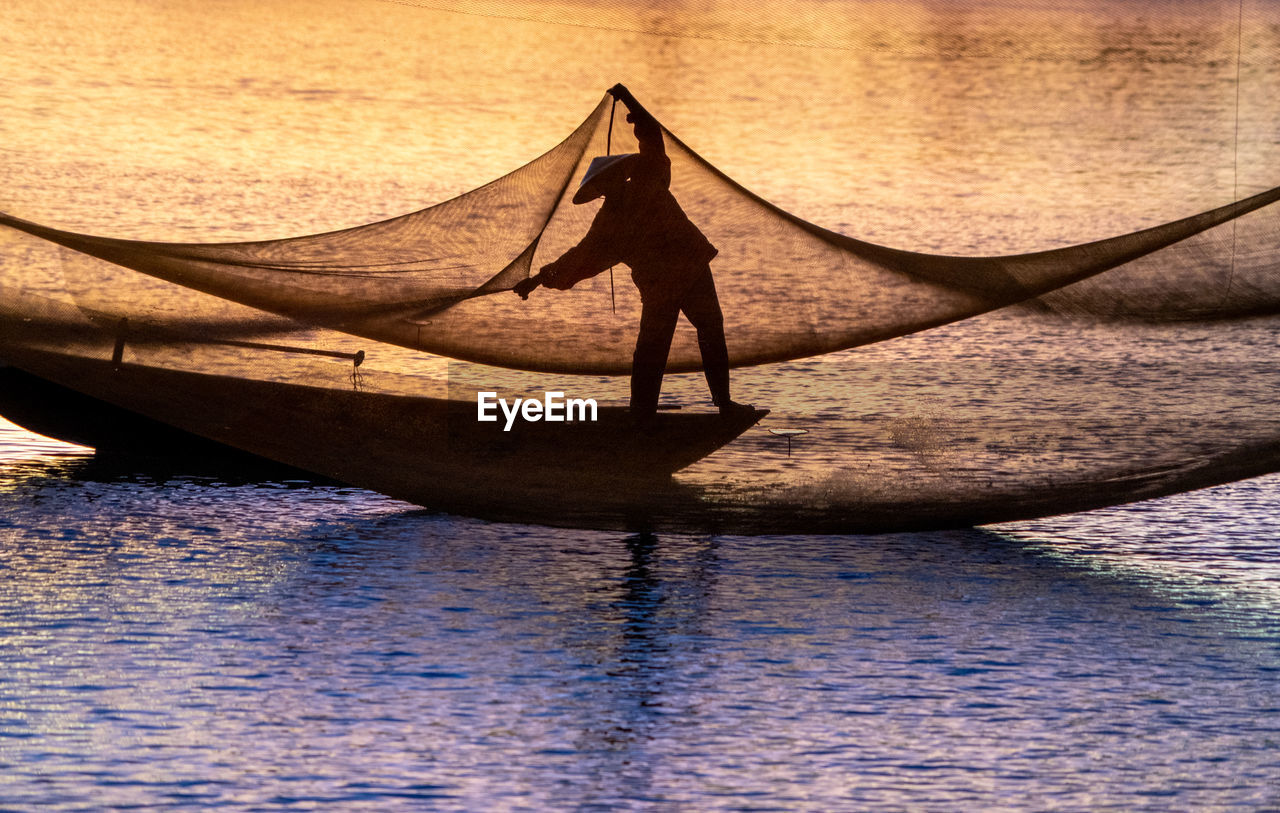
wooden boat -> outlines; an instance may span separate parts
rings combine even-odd
[[[484,515],[517,515],[532,501],[554,498],[569,507],[663,486],[672,473],[699,460],[737,438],[768,413],[762,410],[730,416],[708,413],[659,413],[652,427],[636,428],[624,407],[600,406],[597,421],[559,423],[518,421],[506,432],[502,422],[478,423],[475,402],[365,392],[198,373],[8,346],[1,352],[13,369],[5,373],[6,393],[0,401],[0,412],[35,431],[103,449],[152,452],[166,446],[181,454],[213,454],[228,447],[342,482],[422,505]]]

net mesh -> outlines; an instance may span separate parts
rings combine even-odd
[[[82,306],[161,325],[176,320],[188,328],[194,316],[189,296],[163,290],[134,271],[306,324],[459,359],[523,370],[591,374],[627,374],[639,323],[640,299],[622,267],[562,292],[538,291],[527,303],[506,292],[582,238],[600,204],[572,205],[569,200],[589,160],[607,151],[635,152],[635,137],[619,115],[610,134],[609,97],[556,148],[505,177],[439,205],[390,220],[331,233],[279,240],[224,244],[141,242],[75,234],[0,215],[0,222],[114,266],[63,256],[68,289]],[[1002,257],[950,257],[895,250],[831,232],[780,211],[730,180],[664,129],[665,149],[672,162],[672,192],[690,218],[720,251],[711,265],[725,321],[730,362],[735,367],[803,358],[896,337],[1028,300],[1058,312],[1109,318],[1218,319],[1274,312],[1280,299],[1276,260],[1280,239],[1280,188],[1151,229],[1062,249]],[[694,332],[682,323],[671,348],[668,371],[697,370],[701,361]]]
[[[577,524],[625,525],[656,512],[672,526],[786,530],[880,530],[987,522],[1124,502],[1280,469],[1279,372],[1271,360],[1280,287],[1280,188],[1135,233],[1060,249],[999,257],[937,256],[879,246],[820,228],[779,210],[722,174],[664,129],[673,193],[688,216],[720,251],[711,263],[733,367],[735,392],[773,411],[765,423],[661,486],[643,490],[564,488],[532,455],[520,459],[533,468],[497,478],[456,435],[473,428],[476,391],[583,390],[621,408],[642,308],[624,265],[561,291],[538,289],[524,302],[510,290],[582,239],[600,205],[569,202],[588,163],[596,155],[637,151],[633,132],[606,98],[568,139],[500,180],[436,206],[372,225],[291,239],[218,244],[144,242],[82,235],[0,214],[0,358],[112,402],[287,462],[417,501],[483,513]],[[697,371],[701,359],[694,331],[682,321],[673,343],[664,390],[666,400],[689,404],[707,397]],[[131,379],[119,369],[196,373],[201,396],[165,390],[197,379]],[[342,436],[316,448],[316,428]],[[263,382],[290,385],[273,400]]]

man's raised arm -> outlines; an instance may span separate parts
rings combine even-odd
[[[665,156],[665,149],[660,126],[655,118],[640,104],[626,87],[620,83],[609,89],[609,94],[624,104],[628,111],[626,121],[635,125],[635,134],[638,141],[640,154],[644,156],[656,155]]]

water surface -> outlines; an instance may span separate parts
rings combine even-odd
[[[0,807],[24,809],[178,808],[816,810],[905,809],[1263,809],[1276,806],[1280,577],[1275,476],[1106,511],[970,530],[868,537],[636,535],[490,523],[439,514],[345,486],[104,460],[4,427],[0,438]],[[644,12],[582,3],[560,7],[577,25],[559,25],[491,3],[453,11],[368,2],[203,5],[181,2],[147,4],[8,3],[0,20],[0,208],[35,220],[124,237],[201,240],[276,237],[348,226],[419,208],[503,174],[559,141],[617,80],[626,81],[692,147],[753,190],[817,223],[893,246],[956,253],[1026,251],[1101,237],[1183,216],[1274,184],[1276,16],[1272,3],[1073,4],[1066,11],[1027,4],[806,4],[788,18],[687,3]],[[903,470],[934,477],[941,466],[928,431],[962,408],[974,420],[998,417],[997,401],[955,402],[944,384],[959,375],[1027,405],[1046,400],[1027,370],[1126,365],[1135,346],[1154,357],[1267,374],[1275,333],[1255,322],[1204,330],[1137,328],[1118,345],[1070,324],[993,315],[849,355],[740,372],[737,386],[814,429],[787,459],[779,438],[755,434],[684,475],[705,484],[793,483],[848,462],[850,428],[871,417],[900,428]],[[1243,377],[1221,402],[1176,405],[1176,391],[1153,394],[1199,421],[1259,402],[1267,379]],[[671,21],[692,18],[713,33],[697,37]],[[697,392],[701,383],[674,379],[671,392]]]

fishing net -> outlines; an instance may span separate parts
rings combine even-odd
[[[609,97],[563,143],[508,176],[439,205],[391,220],[331,233],[263,242],[208,244],[141,242],[75,234],[3,216],[0,223],[115,265],[87,264],[82,274],[75,256],[64,256],[66,283],[79,305],[159,325],[193,320],[189,298],[162,295],[141,273],[303,323],[454,358],[523,370],[591,374],[627,374],[639,323],[640,299],[623,266],[564,292],[539,291],[525,303],[508,291],[583,238],[599,205],[569,203],[589,159],[607,152],[635,152],[631,127],[611,115]],[[947,257],[895,250],[824,230],[779,210],[730,180],[664,129],[665,146],[672,163],[672,191],[689,217],[719,251],[712,264],[733,367],[809,357],[892,338],[1032,299],[1104,272],[1108,279],[1043,297],[1042,306],[1074,314],[1152,319],[1215,319],[1274,312],[1280,301],[1280,277],[1275,272],[1280,240],[1280,188],[1144,231],[1062,249],[1002,257]],[[686,325],[676,334],[667,368],[671,372],[698,370],[701,358],[693,331]]]
[[[83,235],[1,214],[0,358],[106,400],[279,460],[420,502],[559,522],[627,525],[648,506],[681,527],[878,530],[985,522],[1121,502],[1258,474],[1280,468],[1272,319],[1280,305],[1280,188],[1145,230],[1060,249],[996,257],[939,256],[884,247],[825,230],[778,209],[728,178],[664,128],[675,199],[719,252],[711,263],[733,367],[736,392],[774,411],[765,423],[669,483],[640,490],[564,488],[528,454],[517,459],[536,468],[494,481],[499,451],[471,446],[457,431],[474,426],[476,391],[576,389],[559,376],[597,375],[586,388],[603,401],[623,405],[642,305],[623,265],[563,291],[538,289],[524,302],[510,290],[582,239],[600,205],[569,202],[593,156],[638,150],[631,129],[606,98],[564,142],[504,178],[439,205],[379,223],[299,238],[222,244],[147,242]],[[695,372],[702,361],[693,329],[681,322],[671,349],[665,396],[684,405],[706,398]],[[948,325],[991,311],[985,329],[947,340]],[[123,385],[127,368],[206,375],[199,381],[160,375]],[[637,464],[647,440],[609,457],[612,469]],[[308,442],[318,425],[335,433],[322,444]],[[257,388],[264,382],[288,383],[288,393]],[[555,458],[554,440],[529,448]],[[1034,351],[1020,343],[1029,332],[1038,334]],[[1226,336],[1231,350],[1210,353]]]

